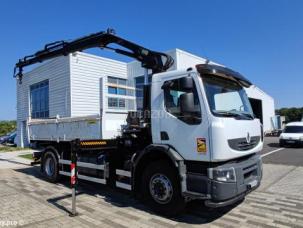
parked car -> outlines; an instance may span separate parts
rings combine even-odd
[[[6,143],[5,142],[9,136],[9,134],[5,135],[0,136],[0,144]]]
[[[1,135],[0,138],[0,144],[2,139],[3,141],[4,137],[8,136],[6,135]]]
[[[15,140],[17,133],[15,130],[14,132],[12,132],[5,136],[0,137],[0,144],[6,144],[15,145]]]
[[[286,125],[285,128],[279,138],[280,146],[291,145],[303,145],[303,122],[294,122]]]

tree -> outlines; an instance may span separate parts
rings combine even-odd
[[[285,116],[285,119],[286,123],[290,122],[301,121],[303,116],[303,107],[299,108],[291,107],[293,108],[284,108],[278,109],[276,110],[276,114],[281,116]]]
[[[16,121],[0,121],[0,135],[5,135],[15,130],[16,128]]]

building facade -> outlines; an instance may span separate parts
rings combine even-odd
[[[131,86],[130,80],[127,80],[127,65],[126,63],[79,52],[64,57],[60,57],[47,62],[27,73],[23,77],[22,84],[17,83],[17,137],[16,141],[18,146],[25,147],[29,145],[31,132],[28,126],[38,119],[53,119],[76,118],[86,116],[99,116],[102,130],[100,134],[101,137],[110,137],[117,129],[120,125],[125,123],[127,113],[131,110],[136,110],[135,93],[135,88]]]

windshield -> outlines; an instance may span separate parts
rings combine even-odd
[[[227,79],[213,75],[203,75],[202,77],[209,105],[212,112],[215,115],[231,117],[242,117],[246,119],[254,119],[252,109],[247,96],[244,89],[237,82]]]
[[[285,130],[284,128],[284,133],[303,133],[303,126],[286,126]]]

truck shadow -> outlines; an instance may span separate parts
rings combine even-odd
[[[276,148],[280,148],[280,147],[279,143],[269,143],[267,144],[269,147]]]
[[[206,224],[222,217],[240,203],[226,207],[213,209],[205,207],[202,201],[198,200],[189,202],[183,214],[175,217],[167,217],[154,212],[137,200],[128,192],[124,190],[114,189],[102,185],[84,181],[80,182],[77,187],[77,207],[80,208],[89,214],[93,209],[88,208],[85,204],[85,200],[82,200],[81,197],[86,195],[96,197],[96,202],[100,202],[100,204],[104,204],[104,201],[109,204],[116,207],[125,208],[131,207],[135,209],[141,210],[153,215],[164,217],[173,221],[190,224]],[[59,185],[70,188],[69,178],[62,177],[58,184],[49,183],[40,172],[40,167],[27,167],[29,168],[15,169],[15,171],[38,178],[37,182],[42,180],[55,187]],[[65,199],[71,202],[71,193],[67,195],[65,191],[61,196],[55,195],[57,196],[46,195],[46,201],[61,210],[67,213],[70,213],[71,204],[64,202]],[[35,188],[34,192],[40,190]],[[51,191],[50,187],[48,190]]]
[[[266,144],[270,147],[275,148],[283,148],[283,147],[285,148],[298,149],[302,149],[303,147],[303,146],[299,145],[285,145],[282,147],[279,145],[279,143],[268,143],[270,144]]]

